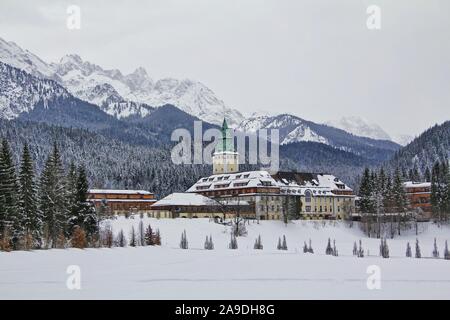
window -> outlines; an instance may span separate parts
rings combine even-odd
[[[306,190],[305,193],[305,202],[310,203],[311,201],[311,192],[310,190]]]
[[[311,206],[305,206],[305,211],[307,212],[311,212]]]

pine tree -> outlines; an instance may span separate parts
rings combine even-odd
[[[333,246],[332,253],[333,256],[338,256],[338,251],[336,247],[335,240],[334,238],[333,242]]]
[[[389,250],[387,242],[385,238],[381,238],[380,247],[380,256],[382,256],[384,258],[389,258]]]
[[[356,241],[355,240],[353,247],[353,255],[356,256],[358,255],[358,250]]]
[[[66,199],[65,180],[64,172],[59,151],[55,142],[53,151],[46,161],[41,177],[39,193],[39,205],[48,234],[49,239],[45,239],[52,247],[56,246],[58,239],[63,232],[67,232],[67,222],[68,208]]]
[[[314,251],[312,247],[311,239],[309,239],[309,243],[308,252],[310,253],[314,253]]]
[[[412,253],[410,244],[411,243],[407,242],[406,255],[406,257],[410,257],[408,258],[412,257]]]
[[[236,237],[233,232],[232,234],[231,232],[231,237],[229,245],[229,249],[238,249],[238,246]]]
[[[132,247],[136,247],[137,245],[137,240],[136,233],[133,225],[130,233],[130,241],[129,245]]]
[[[26,235],[31,237],[32,240],[31,247],[36,248],[40,248],[42,241],[42,226],[43,222],[41,213],[38,207],[37,187],[35,179],[34,168],[30,152],[27,144],[25,144],[23,148],[22,158],[21,160],[19,176],[19,205],[20,215],[22,218],[22,224],[25,230]]]
[[[427,182],[431,182],[431,173],[429,167],[426,167],[424,175],[424,180]]]
[[[76,220],[76,224],[81,226],[86,231],[88,235],[92,236],[94,234],[98,231],[98,223],[96,214],[93,208],[91,203],[87,199],[87,195],[89,190],[87,178],[85,169],[82,165],[78,169],[77,181],[76,196],[76,214],[78,214],[74,217]]]
[[[182,249],[188,249],[188,242],[186,232],[186,230],[184,230],[181,236],[180,247]]]
[[[450,260],[450,253],[448,248],[448,244],[446,240],[445,244],[444,255],[444,259],[449,260]]]
[[[332,255],[333,251],[332,247],[331,246],[331,241],[329,237],[328,240],[328,241],[326,249],[326,255]]]
[[[437,247],[436,238],[434,238],[434,246],[433,250],[432,255],[434,258],[439,258],[439,252]]]
[[[140,246],[146,246],[145,233],[143,222],[141,219],[139,223],[138,233],[139,237],[139,241],[138,241]]]
[[[415,257],[417,258],[421,258],[421,253],[418,239],[416,239],[415,253]]]
[[[152,229],[151,225],[149,224],[146,229],[145,232],[145,244],[150,246],[155,245],[155,241],[154,241],[155,236]]]
[[[14,250],[18,245],[19,239],[24,236],[25,233],[22,224],[22,217],[20,216],[19,205],[19,200],[17,196],[19,189],[17,183],[17,179],[13,160],[9,145],[6,139],[3,139],[0,154],[0,229],[2,233],[7,226],[10,230],[10,235]]]
[[[288,250],[286,239],[285,235],[283,235],[283,240],[281,249],[284,250]]]
[[[118,234],[115,242],[116,246],[120,247],[124,247],[128,244],[127,243],[123,230],[120,230],[120,232]]]
[[[155,235],[154,245],[156,245],[160,246],[161,244],[161,235],[159,229],[157,229]]]
[[[213,250],[214,248],[214,244],[212,239],[212,235],[210,235],[209,242],[210,250]]]
[[[279,237],[277,245],[277,250],[281,250],[282,249],[281,238]]]
[[[364,251],[362,247],[362,242],[363,241],[359,240],[359,246],[358,253],[358,257],[363,258],[364,256]]]
[[[364,171],[360,186],[359,192],[360,198],[360,209],[362,213],[373,213],[375,208],[374,202],[373,199],[373,183],[371,174],[369,169],[367,167]]]
[[[308,247],[306,243],[306,241],[304,242],[303,251],[304,253],[308,253]]]
[[[254,249],[262,250],[263,248],[262,242],[261,240],[261,236],[259,235],[257,239],[255,241]]]

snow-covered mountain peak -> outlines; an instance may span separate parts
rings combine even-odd
[[[53,69],[46,63],[37,56],[27,50],[24,50],[17,45],[16,43],[11,41],[9,42],[1,38],[0,39],[0,61],[14,67],[22,70],[28,73],[41,78],[47,78],[55,80],[58,80],[54,73]]]
[[[344,130],[357,136],[367,137],[369,138],[381,140],[391,140],[390,135],[385,131],[377,124],[370,122],[363,118],[358,116],[347,116],[335,121],[330,121],[325,124]]]

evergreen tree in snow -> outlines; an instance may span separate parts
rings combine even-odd
[[[214,248],[214,244],[212,239],[212,235],[210,235],[209,242],[210,250],[213,250]]]
[[[312,243],[310,238],[309,241],[308,252],[310,253],[314,253],[314,251],[312,247]]]
[[[425,182],[431,182],[431,173],[429,167],[427,166],[425,170],[424,177]]]
[[[375,209],[375,206],[373,198],[373,190],[374,192],[372,176],[368,167],[364,171],[361,181],[359,192],[360,200],[360,209],[362,213],[374,213]]]
[[[137,245],[137,238],[134,226],[133,225],[130,233],[130,241],[129,245],[133,247],[136,247]]]
[[[412,253],[410,244],[411,243],[407,242],[406,255],[406,257],[410,257],[408,258],[412,257]]]
[[[444,255],[444,259],[449,260],[450,260],[450,253],[448,248],[448,244],[446,240],[445,244]]]
[[[212,236],[210,234],[210,237],[206,236],[204,247],[205,250],[212,250],[214,249],[214,245],[212,240]]]
[[[188,242],[186,232],[186,230],[184,230],[181,236],[180,247],[182,249],[188,249]]]
[[[138,237],[139,241],[138,242],[140,246],[146,246],[145,235],[144,225],[142,220],[140,220],[138,230]]]
[[[43,222],[41,213],[38,207],[37,187],[32,158],[27,144],[24,144],[20,166],[19,179],[19,205],[20,215],[22,218],[22,223],[26,236],[32,238],[32,247],[37,248],[41,247],[42,227]]]
[[[255,241],[254,249],[262,250],[263,249],[263,245],[261,240],[261,236],[259,235],[257,239]]]
[[[384,258],[389,258],[389,250],[387,242],[385,238],[381,238],[380,247],[380,256],[382,256]]]
[[[338,256],[338,251],[336,247],[335,240],[334,238],[333,242],[333,246],[332,253],[333,256]]]
[[[17,180],[15,168],[9,145],[5,138],[2,142],[0,153],[0,229],[2,233],[7,226],[10,231],[9,235],[10,235],[14,250],[18,246],[20,238],[24,236],[24,230],[21,222],[23,218],[19,209],[19,200],[17,196],[18,190]]]
[[[356,241],[355,240],[353,247],[353,255],[356,256],[358,255],[358,250]]]
[[[281,249],[284,250],[288,250],[286,239],[285,235],[283,235],[283,239]]]
[[[277,250],[281,250],[282,248],[281,238],[279,237],[277,245]]]
[[[434,258],[439,258],[439,252],[437,247],[436,238],[434,238],[434,246],[433,250],[432,255]]]
[[[161,235],[159,229],[157,229],[155,235],[154,241],[154,245],[156,245],[160,246],[161,244]]]
[[[49,156],[45,164],[41,177],[39,193],[39,207],[42,214],[44,223],[47,230],[48,238],[46,241],[52,247],[56,247],[58,238],[67,230],[67,220],[68,211],[65,186],[65,176],[59,151],[55,142],[53,151]]]
[[[146,229],[145,232],[145,244],[150,246],[155,245],[155,241],[154,241],[155,236],[152,229],[151,225],[149,224]]]
[[[304,253],[308,253],[308,247],[306,241],[304,242],[303,251]]]
[[[331,245],[331,241],[329,237],[328,240],[328,241],[326,249],[326,255],[332,255],[333,251],[333,249]]]
[[[120,247],[124,247],[128,244],[127,243],[123,230],[120,230],[120,231],[117,236],[115,242],[116,246]]]
[[[229,245],[229,249],[238,249],[238,246],[236,237],[233,232],[232,234],[231,232],[231,237]]]
[[[98,228],[98,223],[96,213],[91,203],[87,200],[87,196],[89,188],[85,169],[82,165],[78,169],[76,184],[75,205],[75,209],[74,216],[71,216],[69,220],[69,226],[77,225],[81,227],[86,231],[89,236],[91,236],[97,232]]]
[[[363,258],[364,256],[364,250],[362,246],[362,242],[363,241],[359,240],[359,244],[358,255],[357,255],[358,257]]]
[[[419,240],[417,239],[416,238],[415,253],[415,258],[421,258],[421,252],[419,244]]]

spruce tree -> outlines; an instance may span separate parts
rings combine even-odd
[[[136,247],[137,245],[137,239],[135,229],[133,225],[130,233],[130,240],[129,245],[132,247]]]
[[[140,220],[139,225],[138,231],[139,239],[139,245],[142,246],[146,246],[145,236],[145,232],[143,222],[144,221]]]
[[[364,256],[364,249],[362,247],[362,242],[363,241],[359,240],[359,246],[358,253],[358,257],[363,258]]]
[[[445,242],[444,257],[445,258],[443,259],[450,260],[450,253],[448,248],[448,244],[446,240]]]
[[[115,242],[116,246],[120,247],[124,247],[128,244],[127,243],[123,230],[120,230],[120,232],[118,234]]]
[[[436,238],[434,238],[434,248],[433,246],[432,256],[435,258],[439,258],[439,252],[437,247]]]
[[[188,249],[188,242],[186,232],[186,230],[184,230],[181,236],[180,247],[182,249]]]
[[[68,208],[65,185],[65,177],[61,159],[56,143],[54,145],[53,151],[49,156],[44,166],[41,176],[39,195],[39,206],[42,213],[44,223],[49,237],[50,238],[45,240],[50,243],[51,247],[57,247],[58,238],[65,232],[67,237]]]
[[[42,216],[38,206],[37,186],[35,178],[33,161],[27,144],[25,143],[23,150],[20,167],[19,178],[19,205],[20,215],[22,218],[22,224],[25,230],[26,237],[32,237],[32,248],[40,248],[42,241]]]
[[[314,253],[314,251],[312,247],[312,243],[310,238],[309,240],[309,244],[308,251],[310,253]]]
[[[410,244],[411,243],[407,242],[406,255],[406,257],[410,257],[408,258],[412,257],[412,253]]]
[[[333,248],[331,246],[331,241],[329,237],[328,240],[328,241],[326,249],[326,255],[332,255],[333,251]]]
[[[231,237],[229,245],[229,249],[237,249],[238,247],[236,236],[235,237],[234,233],[231,233]]]
[[[155,236],[152,229],[151,225],[149,224],[146,229],[145,234],[145,243],[150,246],[155,245],[154,236],[155,238]]]
[[[356,241],[355,240],[353,247],[353,255],[356,256],[358,255],[358,250]]]
[[[421,252],[419,244],[419,240],[417,239],[416,238],[415,253],[415,258],[421,258]]]
[[[277,250],[281,250],[282,248],[281,239],[279,236],[277,246]]]
[[[262,250],[263,248],[262,242],[261,240],[261,236],[259,235],[257,239],[255,241],[254,249]]]
[[[308,253],[308,247],[306,241],[304,242],[303,251],[304,253]]]
[[[338,256],[338,251],[336,247],[335,240],[334,238],[333,242],[333,246],[332,253],[333,256]]]
[[[3,232],[6,227],[11,231],[9,233],[13,247],[15,250],[19,244],[19,240],[24,236],[24,229],[22,223],[22,218],[20,215],[18,193],[19,189],[18,187],[16,173],[12,155],[10,149],[9,145],[6,139],[3,139],[0,154],[0,232]]]
[[[368,167],[364,171],[361,182],[359,190],[360,202],[360,211],[363,213],[373,213],[375,208],[373,198],[373,185],[372,176]]]
[[[283,235],[282,250],[288,250],[286,239],[285,235]]]

